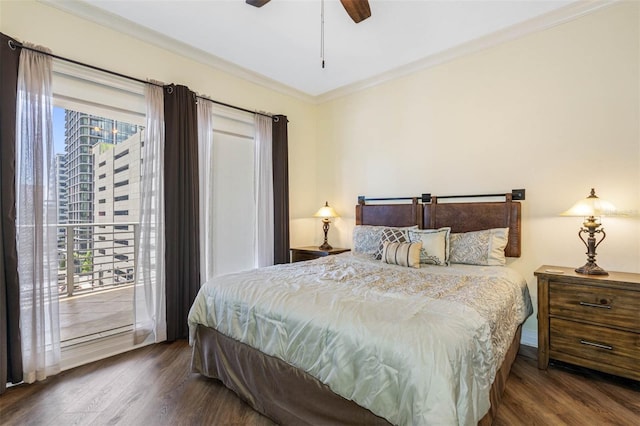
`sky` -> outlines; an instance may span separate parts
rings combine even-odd
[[[54,150],[56,154],[60,153],[64,154],[65,150],[65,108],[55,107],[54,105],[53,112],[53,132]]]

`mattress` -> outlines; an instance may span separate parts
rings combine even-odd
[[[509,268],[456,265],[447,267],[427,266],[417,269],[384,264],[364,256],[348,253],[312,261],[270,267],[215,278],[203,286],[190,311],[189,322],[192,344],[197,325],[201,324],[304,371],[325,384],[338,395],[352,401],[394,424],[476,424],[489,410],[489,390],[518,326],[533,312],[525,280]]]

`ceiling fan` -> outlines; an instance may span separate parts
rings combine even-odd
[[[371,15],[370,7],[368,1],[369,0],[340,0],[342,4],[346,11],[355,23],[358,23],[370,17]],[[247,4],[257,7],[261,7],[271,0],[246,0]]]

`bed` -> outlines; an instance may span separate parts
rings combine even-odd
[[[385,260],[377,260],[366,250],[217,277],[203,286],[190,311],[189,320],[193,370],[221,381],[254,408],[280,424],[491,424],[519,345],[521,324],[533,312],[525,280],[505,266],[457,264],[419,264],[418,268],[393,264],[387,257],[392,247],[431,247],[433,241],[459,241],[461,237],[503,229],[504,244],[498,248],[508,257],[520,256],[520,203],[513,200],[513,194],[506,194],[504,202],[442,203],[437,197],[412,198],[408,203],[372,204],[361,198],[356,208],[356,230],[374,235],[382,229],[407,237],[407,241],[358,241],[365,246],[381,250]],[[447,247],[452,256],[461,254]]]

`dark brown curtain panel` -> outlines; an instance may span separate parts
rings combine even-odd
[[[1,216],[0,225],[1,242],[0,247],[0,394],[5,391],[7,383],[16,383],[22,381],[22,365],[21,342],[19,324],[20,317],[19,304],[19,285],[17,267],[17,255],[15,222],[16,218],[15,169],[16,95],[20,48],[8,45],[12,38],[0,33],[0,212]]]
[[[199,195],[197,110],[195,93],[184,86],[170,85],[165,88],[164,104],[165,124],[165,159],[164,163],[166,259],[166,307],[167,341],[188,338],[187,315],[200,287],[199,242]]]
[[[289,253],[290,249],[289,236],[289,212],[288,157],[288,135],[287,128],[288,120],[286,116],[282,115],[273,116],[272,139],[273,188],[274,198],[274,264],[281,264],[289,262]]]

